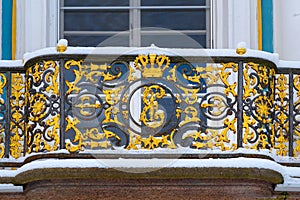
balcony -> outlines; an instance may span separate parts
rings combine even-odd
[[[170,160],[175,158],[182,162],[191,161],[194,165],[207,163],[207,167],[215,167],[207,158],[227,159],[227,168],[259,168],[271,170],[283,177],[275,180],[276,184],[291,176],[285,176],[281,170],[299,166],[300,140],[300,64],[282,61],[274,54],[242,48],[235,50],[167,49],[152,46],[145,48],[105,47],[101,48],[81,48],[69,47],[65,50],[51,48],[24,55],[24,61],[5,61],[1,62],[0,85],[0,122],[1,126],[0,141],[0,166],[7,171],[11,169],[23,169],[38,161],[51,168],[49,163],[71,160],[90,162],[95,159],[105,159],[113,169],[123,165],[115,162],[121,159],[135,160],[131,167],[138,166],[147,170],[153,159]],[[0,183],[9,183],[20,184],[24,183],[14,175],[3,175]],[[159,164],[154,166],[158,168],[164,167]],[[149,164],[143,163],[145,158]]]

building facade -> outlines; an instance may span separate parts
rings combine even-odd
[[[257,198],[280,199],[300,199],[300,133],[300,91],[300,53],[298,49],[300,42],[297,37],[300,33],[300,4],[298,0],[221,0],[160,1],[134,0],[90,1],[68,0],[2,0],[0,83],[0,198],[7,199],[100,198],[105,199],[146,198],[197,199],[252,199]]]

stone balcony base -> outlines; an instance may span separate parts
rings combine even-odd
[[[5,179],[1,179],[2,183],[8,182],[23,186],[23,192],[15,193],[4,193],[0,194],[0,199],[98,199],[231,199],[265,199],[274,199],[283,197],[283,194],[274,192],[275,185],[283,182],[283,178],[280,173],[270,169],[248,168],[228,168],[216,167],[206,168],[202,167],[198,168],[169,168],[167,167],[154,170],[144,173],[130,173],[110,168],[45,168],[31,169],[18,174],[17,176]]]

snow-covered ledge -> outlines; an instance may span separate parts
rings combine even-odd
[[[166,55],[172,56],[193,57],[237,57],[247,58],[251,57],[264,59],[272,62],[279,68],[289,68],[300,69],[300,61],[293,61],[279,60],[279,55],[276,53],[270,53],[262,51],[247,49],[246,53],[242,55],[237,55],[236,49],[182,49],[160,48],[153,45],[152,46],[139,48],[135,47],[67,47],[66,51],[62,52],[58,52],[56,47],[51,47],[42,49],[32,52],[25,53],[22,60],[0,60],[0,68],[7,67],[23,67],[26,62],[37,57],[51,55],[79,55],[86,54],[84,55],[96,54],[105,56],[106,55],[113,55],[117,56],[122,55],[135,55],[139,53],[143,54],[157,52],[161,53],[162,51]]]
[[[37,160],[27,164],[15,170],[0,170],[0,192],[22,192],[22,187],[12,185],[15,184],[25,184],[34,181],[53,179],[57,179],[84,178],[88,177],[93,178],[112,178],[116,177],[129,178],[194,178],[202,179],[213,178],[225,179],[229,178],[234,179],[255,179],[269,181],[276,185],[275,191],[300,192],[300,168],[283,166],[273,161],[269,160],[254,158],[244,158],[217,159],[126,159],[61,159],[55,159]]]
[[[53,179],[83,178],[87,177],[94,178],[112,178],[116,177],[129,178],[172,178],[192,178],[205,179],[209,178],[228,179],[255,179],[270,182],[273,184],[281,184],[279,183],[289,184],[294,183],[300,180],[294,177],[300,173],[300,169],[280,165],[273,161],[255,158],[244,158],[217,159],[121,159],[55,159],[37,160],[29,163],[15,170],[0,170],[0,183],[25,184],[34,181]]]
[[[24,53],[23,59],[25,63],[29,60],[37,57],[51,55],[93,55],[99,55],[103,56],[108,55],[113,55],[117,56],[124,55],[132,55],[154,53],[162,53],[167,56],[195,57],[228,57],[255,58],[259,58],[273,62],[277,66],[279,62],[279,58],[278,54],[255,50],[250,49],[246,49],[246,53],[238,55],[235,49],[204,49],[172,48],[161,48],[156,46],[153,44],[148,47],[74,47],[68,46],[65,51],[61,52],[57,51],[57,47],[52,47],[46,48],[29,53]]]
[[[22,69],[24,66],[24,64],[22,60],[0,60],[0,69],[3,68],[17,68]]]

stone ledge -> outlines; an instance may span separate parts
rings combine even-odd
[[[273,184],[279,184],[283,182],[283,178],[280,173],[269,169],[247,168],[223,168],[212,167],[208,168],[149,168],[150,172],[142,173],[137,172],[143,172],[148,169],[142,168],[133,168],[127,169],[123,168],[119,170],[110,168],[56,168],[34,169],[22,172],[14,177],[4,177],[0,178],[0,183],[12,183],[16,185],[21,185],[36,181],[56,179],[101,179],[110,178],[133,179],[148,178],[155,179],[189,179],[187,178],[196,179],[243,179],[267,181]],[[136,173],[130,173],[127,171],[133,171]]]

